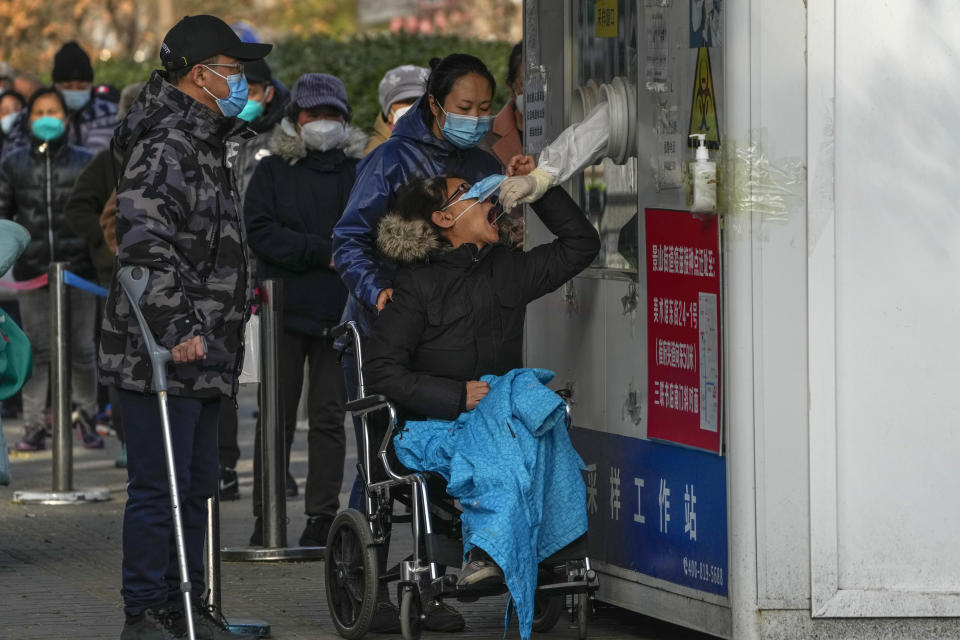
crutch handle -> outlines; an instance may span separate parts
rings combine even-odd
[[[140,299],[146,288],[149,275],[149,270],[145,267],[137,265],[126,265],[119,268],[117,275],[121,287],[129,300],[140,327],[141,331],[153,369],[154,390],[158,392],[167,390],[166,365],[172,358],[170,350],[158,344],[143,315],[140,305]]]

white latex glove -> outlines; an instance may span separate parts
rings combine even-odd
[[[530,203],[540,199],[543,195],[553,184],[552,176],[538,167],[527,175],[510,177],[504,180],[500,187],[499,199],[504,211],[510,211],[518,204]]]

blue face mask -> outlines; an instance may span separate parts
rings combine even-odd
[[[41,140],[46,142],[57,139],[65,133],[65,122],[59,118],[48,116],[43,116],[32,122],[31,127],[34,136]]]
[[[499,190],[502,183],[507,177],[501,174],[495,174],[486,177],[472,185],[472,187],[452,203],[444,207],[444,209],[448,208],[454,204],[463,200],[476,199],[476,202],[472,204],[462,211],[453,221],[454,224],[465,214],[477,204],[484,201],[494,194]]]
[[[9,135],[12,130],[15,123],[20,112],[14,112],[3,117],[0,121],[0,128],[4,135]]]
[[[467,149],[476,147],[490,129],[493,116],[470,116],[458,114],[448,114],[437,101],[438,106],[445,116],[445,121],[441,130],[445,139],[460,149]]]
[[[261,115],[264,109],[262,103],[256,100],[249,99],[244,107],[237,116],[238,118],[247,122],[252,122]]]
[[[204,67],[219,77],[224,78],[227,82],[230,93],[226,98],[219,98],[211,92],[206,87],[202,87],[209,95],[215,99],[217,105],[225,117],[235,117],[239,115],[246,105],[248,101],[248,84],[244,73],[236,73],[229,76],[225,76],[215,71],[205,64]]]
[[[61,90],[62,93],[67,106],[68,111],[75,112],[85,107],[89,102],[91,98],[91,92],[88,88],[87,90]]]

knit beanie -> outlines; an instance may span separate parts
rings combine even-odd
[[[93,82],[94,74],[89,56],[84,51],[76,42],[72,41],[62,46],[60,50],[55,54],[52,78],[54,83],[76,81]]]

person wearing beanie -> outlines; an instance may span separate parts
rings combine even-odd
[[[309,407],[308,466],[304,508],[309,520],[299,541],[302,546],[325,546],[328,530],[339,508],[345,450],[344,414],[345,394],[344,380],[328,330],[338,324],[348,293],[332,265],[332,229],[341,216],[354,183],[357,163],[366,143],[366,135],[349,125],[350,108],[345,87],[336,76],[311,72],[300,77],[294,85],[286,115],[270,136],[270,154],[258,163],[245,196],[244,213],[248,242],[257,260],[258,278],[282,278],[285,290],[279,368],[284,384],[280,390],[288,459],[296,428],[296,415],[302,387],[306,381]],[[254,524],[251,545],[263,544],[260,482],[254,481]],[[259,420],[254,458],[254,478],[260,478]],[[308,376],[304,381],[304,364],[308,362]]]
[[[117,123],[117,104],[93,92],[94,73],[90,58],[77,42],[72,41],[63,45],[55,54],[52,75],[53,85],[63,96],[67,107],[68,123],[67,127],[70,143],[87,149],[93,154],[108,147]],[[15,124],[13,133],[3,150],[3,157],[15,149],[30,146],[26,128]]]
[[[390,137],[395,123],[401,116],[405,114],[418,98],[423,95],[430,70],[424,67],[407,64],[390,69],[384,76],[379,84],[378,91],[378,99],[381,110],[375,121],[372,134],[363,155],[368,154]]]

